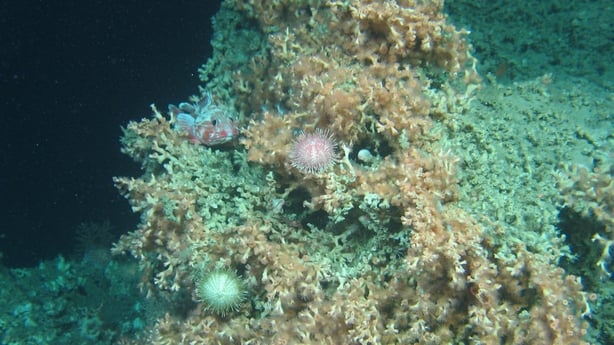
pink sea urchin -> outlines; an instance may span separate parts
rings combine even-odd
[[[295,167],[300,171],[304,173],[320,173],[327,169],[336,159],[336,151],[337,144],[331,132],[327,130],[317,129],[312,133],[302,133],[296,138],[288,155],[291,165]]]

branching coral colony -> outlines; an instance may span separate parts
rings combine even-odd
[[[487,238],[478,221],[456,206],[455,159],[429,131],[432,123],[452,112],[462,112],[479,82],[463,31],[456,30],[441,13],[443,1],[327,1],[305,0],[255,1],[228,0],[214,20],[214,55],[200,70],[206,89],[216,101],[237,109],[243,139],[233,147],[215,148],[194,144],[172,128],[175,118],[169,119],[154,108],[154,117],[126,126],[122,150],[143,164],[142,178],[116,178],[116,185],[143,217],[137,230],[122,237],[113,249],[114,253],[128,253],[139,259],[143,274],[141,286],[151,298],[165,298],[186,307],[172,309],[153,326],[143,342],[158,344],[462,344],[581,344],[586,328],[579,315],[586,309],[579,280],[556,267],[555,260],[520,246],[503,251]],[[328,169],[314,172],[297,170],[287,157],[298,132],[312,133],[324,129],[339,143],[339,157]],[[207,272],[237,272],[248,292],[241,304],[222,317],[197,296],[197,283]]]

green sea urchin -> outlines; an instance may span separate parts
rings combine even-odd
[[[232,271],[221,270],[208,273],[201,279],[197,281],[197,294],[200,300],[206,304],[208,309],[219,315],[224,316],[229,312],[238,310],[242,301],[245,299],[246,293],[245,287],[243,281],[238,277],[236,273]]]

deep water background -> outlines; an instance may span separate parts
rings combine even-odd
[[[2,213],[0,219],[0,251],[4,265],[11,267],[27,267],[60,254],[71,255],[75,245],[75,232],[80,223],[110,221],[115,236],[135,228],[138,218],[131,212],[127,203],[113,187],[112,176],[123,175],[137,176],[139,167],[120,152],[119,139],[122,125],[150,115],[149,105],[154,102],[163,110],[170,103],[180,102],[198,91],[197,69],[210,53],[211,17],[219,8],[219,1],[39,1],[0,1],[0,96],[2,115],[0,130],[0,196]]]

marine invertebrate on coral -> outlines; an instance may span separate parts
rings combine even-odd
[[[336,154],[335,151],[337,144],[333,136],[330,131],[317,128],[313,133],[307,133],[301,132],[294,142],[288,157],[292,166],[305,173],[319,173],[324,171],[334,163]]]
[[[238,310],[242,301],[245,299],[246,293],[245,287],[243,283],[236,273],[228,270],[219,270],[207,274],[196,282],[197,286],[196,292],[199,298],[207,305],[207,309],[222,316],[229,312]]]

